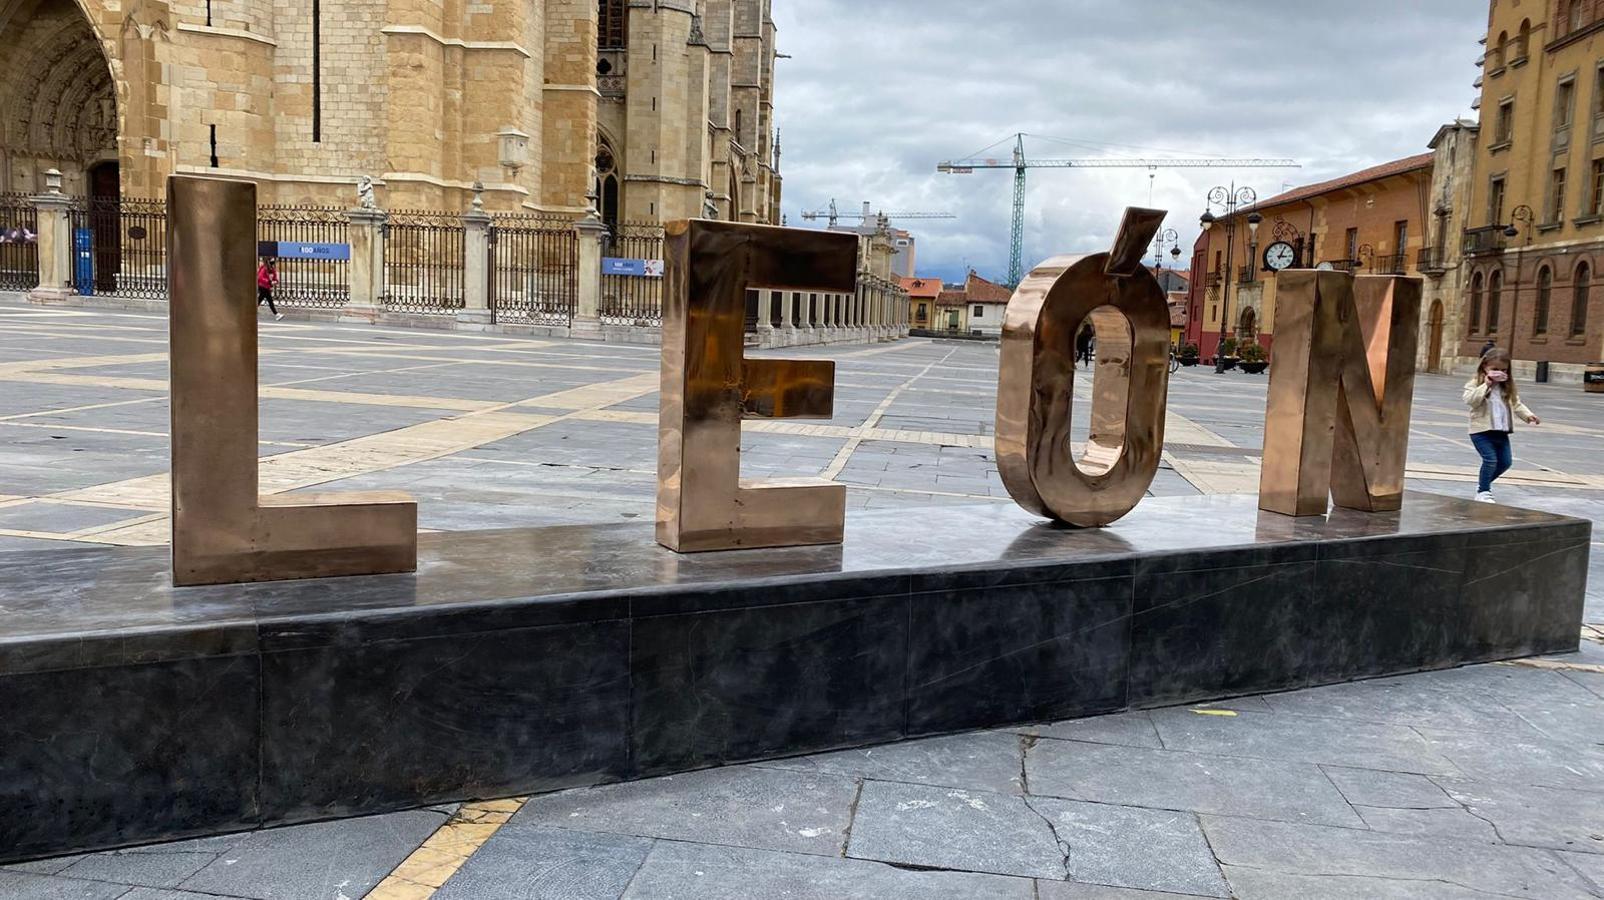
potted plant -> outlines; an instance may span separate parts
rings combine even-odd
[[[1177,360],[1184,366],[1194,366],[1198,364],[1200,357],[1200,350],[1197,344],[1193,343],[1186,343],[1177,351]]]
[[[1223,370],[1229,370],[1234,369],[1239,361],[1237,354],[1238,344],[1237,339],[1233,337],[1228,337],[1220,344],[1219,351],[1220,356],[1223,361]]]
[[[1267,356],[1263,347],[1258,342],[1244,344],[1239,351],[1240,361],[1240,368],[1247,374],[1261,374],[1266,370],[1269,364]]]

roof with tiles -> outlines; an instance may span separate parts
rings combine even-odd
[[[1425,153],[1396,160],[1323,182],[1296,188],[1262,201],[1247,209],[1261,209],[1304,200],[1343,189],[1350,188],[1391,177],[1433,168],[1434,153]]]

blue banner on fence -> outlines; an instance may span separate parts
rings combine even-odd
[[[258,246],[258,256],[264,258],[327,260],[350,260],[350,245],[342,243],[314,243],[259,241]]]
[[[618,258],[602,258],[602,274],[609,275],[645,277],[663,277],[663,260],[655,260]]]
[[[92,296],[94,291],[94,272],[92,246],[92,231],[87,228],[79,228],[74,230],[74,287],[78,294],[84,296]]]

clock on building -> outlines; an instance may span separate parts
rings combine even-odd
[[[1296,251],[1292,244],[1285,241],[1276,241],[1268,246],[1264,251],[1263,262],[1266,269],[1276,272],[1289,268],[1296,262]]]

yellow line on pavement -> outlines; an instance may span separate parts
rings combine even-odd
[[[366,895],[366,900],[427,900],[524,805],[528,797],[467,803]]]

